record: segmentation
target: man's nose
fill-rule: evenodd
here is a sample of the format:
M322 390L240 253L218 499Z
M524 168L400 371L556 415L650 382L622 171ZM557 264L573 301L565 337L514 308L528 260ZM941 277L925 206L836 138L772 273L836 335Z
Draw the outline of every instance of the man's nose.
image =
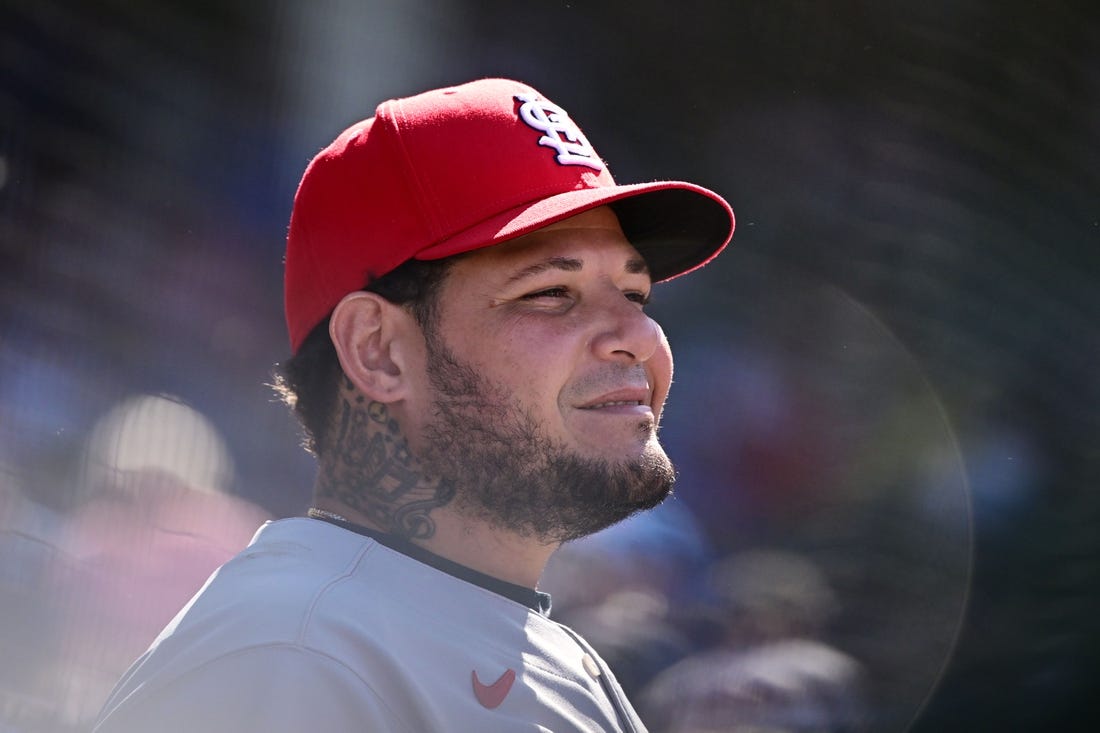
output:
M630 364L647 362L661 345L662 332L658 324L641 310L638 304L629 299L615 287L614 292L608 292L599 302L598 330L592 341L593 352L601 359Z

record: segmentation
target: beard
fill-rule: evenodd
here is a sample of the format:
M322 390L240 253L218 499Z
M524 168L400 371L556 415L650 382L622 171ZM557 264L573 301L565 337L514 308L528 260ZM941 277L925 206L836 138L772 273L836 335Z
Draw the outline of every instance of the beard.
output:
M431 475L439 476L455 484L455 506L466 516L551 544L577 539L610 526L638 512L655 507L671 494L676 474L667 456L656 440L649 440L640 456L616 463L585 456L550 438L530 412L507 389L491 383L454 355L438 336L426 328L429 379L436 392L433 419L425 426L421 465Z

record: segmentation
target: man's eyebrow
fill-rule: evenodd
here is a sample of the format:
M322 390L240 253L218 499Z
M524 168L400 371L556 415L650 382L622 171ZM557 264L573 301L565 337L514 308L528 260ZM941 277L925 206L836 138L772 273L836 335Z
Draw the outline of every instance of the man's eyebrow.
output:
M506 284L510 284L536 275L549 270L559 270L571 272L581 271L584 264L582 260L568 257L555 256L520 269L509 277Z
M508 278L507 285L539 274L549 270L560 270L570 272L576 272L583 269L584 263L581 259L559 256L555 256L525 267L514 273ZM645 260L639 257L632 257L624 264L624 270L631 274L648 274L649 268Z

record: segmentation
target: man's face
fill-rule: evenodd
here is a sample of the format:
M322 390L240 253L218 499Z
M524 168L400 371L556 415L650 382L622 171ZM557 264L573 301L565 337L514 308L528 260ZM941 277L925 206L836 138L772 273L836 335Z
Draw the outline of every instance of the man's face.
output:
M583 536L660 502L671 491L673 471L656 435L657 423L671 380L673 359L660 327L642 311L652 285L643 260L626 239L611 209L601 206L505 244L477 251L456 260L440 292L439 319L426 333L424 425L418 450L427 469L456 481L460 507L497 525L554 542Z

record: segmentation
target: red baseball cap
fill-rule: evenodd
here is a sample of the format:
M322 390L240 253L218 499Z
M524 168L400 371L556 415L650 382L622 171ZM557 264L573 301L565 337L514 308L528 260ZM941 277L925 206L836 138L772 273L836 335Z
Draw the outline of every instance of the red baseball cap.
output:
M716 193L689 183L668 180L619 186L569 114L525 84L505 79L485 79L381 103L373 116L350 127L311 161L298 187L291 216L285 264L285 308L292 352L296 353L311 330L324 320L347 293L357 291L411 259L432 260L495 245L597 206L612 205L627 237L646 260L654 281L667 280L700 267L718 254L733 236L734 216L729 204Z

